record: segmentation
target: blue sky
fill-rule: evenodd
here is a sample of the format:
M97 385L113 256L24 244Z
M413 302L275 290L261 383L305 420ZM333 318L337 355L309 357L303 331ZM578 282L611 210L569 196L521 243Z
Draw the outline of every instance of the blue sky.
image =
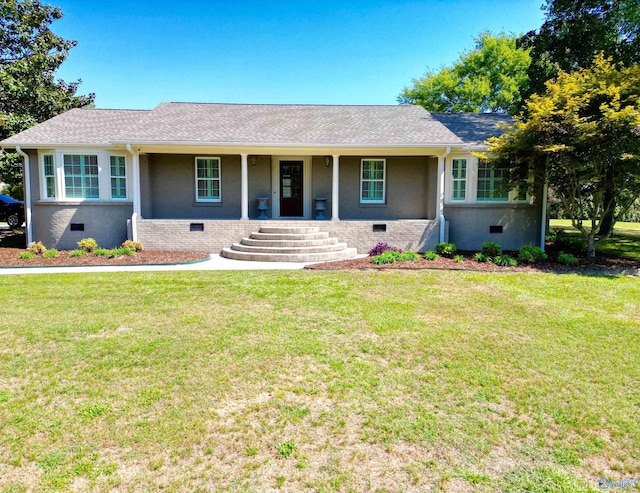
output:
M66 38L79 41L57 75L68 81L82 79L81 93L96 92L96 106L106 108L151 108L163 101L227 102L244 103L395 104L398 93L428 69L436 69L457 59L460 53L473 48L473 38L483 31L519 33L538 28L542 22L541 0L450 0L408 1L345 0L287 1L198 1L184 0L160 1L52 0L53 4L62 7L65 18L53 24L53 31Z

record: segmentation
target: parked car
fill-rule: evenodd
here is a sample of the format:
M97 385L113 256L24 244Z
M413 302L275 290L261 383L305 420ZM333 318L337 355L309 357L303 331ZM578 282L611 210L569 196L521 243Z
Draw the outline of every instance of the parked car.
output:
M0 194L0 221L5 221L11 229L21 226L24 222L25 218L24 209L24 203L6 195Z

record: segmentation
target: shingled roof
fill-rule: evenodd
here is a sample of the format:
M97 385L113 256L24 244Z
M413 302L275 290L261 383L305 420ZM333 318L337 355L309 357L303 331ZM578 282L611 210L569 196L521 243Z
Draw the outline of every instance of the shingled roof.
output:
M71 110L0 142L5 148L12 145L33 146L67 144L108 145L115 142L149 143L239 144L314 145L438 146L462 145L462 141L449 129L420 106L342 106L320 105L264 105L185 103L162 103L152 110L109 110L89 108Z
M502 126L514 122L509 115L493 113L477 113L431 114L419 106L411 105L377 106L212 104L208 103L162 103L152 110L118 110L87 108L71 110L0 142L4 146L108 145L125 142L150 144L154 143L211 144L361 146L482 146L488 138L504 133Z
M493 136L498 136L506 132L503 127L514 123L513 119L510 115L502 113L432 113L432 116L443 124L452 132L464 141L467 146L475 146L484 145L486 140Z

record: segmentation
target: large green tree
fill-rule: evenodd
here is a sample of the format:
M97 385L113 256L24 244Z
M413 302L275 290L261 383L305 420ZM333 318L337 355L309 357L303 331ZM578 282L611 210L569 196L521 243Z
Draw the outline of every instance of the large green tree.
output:
M556 77L559 70L570 72L591 66L595 56L601 53L617 62L621 62L627 65L640 61L640 0L547 0L542 9L545 13L545 20L540 29L525 34L518 41L518 45L531 50L532 62L528 69L529 85L523 85L521 89L523 102L532 94L545 92L545 82Z
M69 50L76 45L76 41L66 40L51 31L50 26L54 21L62 18L62 12L60 8L44 5L38 0L0 0L0 140L12 135L69 109L83 106L93 103L94 95L76 95L80 81L69 83L56 78L56 72L67 57ZM3 154L0 158L0 180L7 184L11 193L18 196L22 195L22 174L20 157L15 154Z
M534 93L541 93L545 91L545 82L557 76L559 69L569 73L590 66L595 56L601 53L615 61L629 65L640 61L640 0L546 0L543 10L545 11L545 21L539 30L529 32L518 40L518 46L531 49L532 62L528 71L529 84L521 87L522 101L526 101ZM602 226L603 235L609 236L613 230L615 207L605 215ZM606 196L610 202L616 193L610 180Z
M496 35L486 32L477 37L475 49L461 55L459 60L449 67L444 66L437 72L428 71L424 77L413 80L411 87L406 87L397 98L401 104L415 104L420 105L433 112L497 112L514 113L520 104L520 88L527 83L527 71L530 61L528 49L521 49L516 46L516 38L503 33Z
M637 63L627 68L599 54L590 68L578 70L570 74L560 70L556 80L547 82L543 95L534 94L527 102L525 116L519 116L513 128L498 138L491 139L487 156L494 164L511 168L512 182L517 182L525 174L531 172L553 188L555 196L560 200L574 227L580 230L587 242L589 255L594 257L596 244L603 231L603 218L610 213L614 214L614 220L623 215L640 195L640 67ZM607 192L614 190L613 197Z

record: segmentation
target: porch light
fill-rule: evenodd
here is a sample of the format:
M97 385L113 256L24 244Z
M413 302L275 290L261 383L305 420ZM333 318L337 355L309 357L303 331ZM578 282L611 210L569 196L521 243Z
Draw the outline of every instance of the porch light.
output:
M330 166L332 159L332 157L330 156L325 156L325 166L328 167Z
M249 160L252 167L255 167L257 163L257 156L253 155L251 155L250 157L249 155Z

